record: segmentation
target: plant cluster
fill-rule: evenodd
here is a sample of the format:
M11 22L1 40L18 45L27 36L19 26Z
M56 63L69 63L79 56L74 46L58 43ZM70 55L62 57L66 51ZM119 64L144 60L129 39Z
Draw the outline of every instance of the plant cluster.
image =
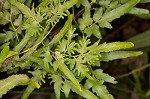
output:
M28 85L22 96L22 99L27 99L32 92L35 88L39 88L44 83L46 78L51 79L50 84L54 84L54 89L57 99L60 99L60 95L62 91L68 98L70 91L75 92L85 98L90 99L113 99L113 96L109 92L104 84L106 82L116 84L115 78L103 72L103 70L99 67L101 61L109 61L133 56L137 56L143 53L139 51L122 51L125 49L133 47L133 43L129 42L124 42L100 43L102 36L101 32L103 28L112 28L110 23L114 20L127 13L130 14L147 14L150 12L145 9L134 7L137 3L142 3L149 2L149 0L38 0L38 4L34 5L34 1L30 0L1 0L0 9L0 22L1 26L6 26L5 30L1 30L0 37L0 72L6 72L12 75L7 78L0 80L0 89L4 91L0 91L0 97L15 86L22 85ZM28 77L28 74L16 74L20 69L27 70L29 74L32 74L32 78ZM91 36L95 36L97 39L97 41L91 42ZM76 13L76 9L80 9L81 13ZM77 14L82 15L80 18L76 17ZM63 25L62 25L63 21L67 21ZM32 67L34 70L29 69ZM58 28L58 26L62 26L62 27Z

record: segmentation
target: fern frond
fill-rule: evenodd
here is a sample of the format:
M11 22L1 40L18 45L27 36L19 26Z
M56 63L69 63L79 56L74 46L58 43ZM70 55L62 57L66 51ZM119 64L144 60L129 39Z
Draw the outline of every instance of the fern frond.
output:
M101 56L100 61L111 61L112 60L125 58L129 57L138 56L142 54L144 52L138 51L112 51L114 52L106 53L101 53Z
M60 93L62 85L63 82L62 77L61 77L58 75L52 75L51 78L52 78L52 82L54 82L54 89L56 96L57 99L60 99Z
M4 46L3 50L0 52L0 68L1 66L6 59L14 55L17 55L18 53L19 52L11 51L10 52L9 46Z
M101 52L108 52L122 49L130 48L134 46L134 44L130 42L114 42L110 43L104 43L99 45L97 49L98 50Z
M134 6L141 1L139 0L130 0L130 1L123 5L122 5L119 7L109 12L105 13L102 17L99 22L98 22L100 27L107 27L105 25L112 21L113 20L120 17L121 16L126 13Z
M29 79L27 75L23 74L19 74L17 75L13 75L8 77L8 78L1 80L0 81L0 91L1 89L0 93L0 97L1 99L2 95L7 93L8 91L16 86L21 85L27 85L30 79Z
M53 38L49 44L49 46L51 46L61 40L61 39L65 34L66 32L67 34L68 28L70 28L72 21L72 15L68 14L68 19L64 25L64 26L57 35Z
M79 0L72 0L66 1L62 3L55 4L56 3L56 0L53 0L51 3L48 3L50 6L51 7L46 9L48 10L44 13L47 13L45 17L46 20L47 18L46 23L49 24L50 22L53 27L54 25L55 24L62 18L64 18L64 16L66 16L65 12L70 8L74 6L78 1ZM55 2L54 4L52 2ZM58 1L60 0L57 0Z
M39 23L39 22L43 21L41 19L43 18L38 18L34 15L36 15L34 8L34 6L33 6L31 11L30 8L26 6L22 3L21 3L16 0L8 0L11 4L18 8L25 16L27 18L31 18L35 20L35 21Z
M81 90L78 89L74 84L67 80L66 79L66 83L71 86L71 90L74 92L75 92L80 95L87 99L99 99L97 96L83 86L81 84Z
M39 88L40 86L38 83L43 79L42 74L42 72L38 70L34 70L36 71L30 72L34 75L33 76L31 79L30 83L24 92L21 98L22 99L27 99L28 97L32 92L35 88Z
M133 7L128 13L131 14L139 15L142 14L149 14L149 10L146 9Z
M56 61L58 65L59 70L63 72L66 76L67 78L71 80L71 81L77 88L77 89L81 90L81 88L79 82L74 75L68 68L64 62L64 61L63 57L62 59L60 53L59 52L55 52L56 57Z

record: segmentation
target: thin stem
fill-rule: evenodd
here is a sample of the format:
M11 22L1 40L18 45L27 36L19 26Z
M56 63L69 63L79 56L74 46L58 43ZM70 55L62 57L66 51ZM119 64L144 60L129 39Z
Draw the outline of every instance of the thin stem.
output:
M35 44L36 45L34 45L30 48L20 53L21 54L22 54L31 50L33 51L29 52L30 53L34 52L39 44L41 44L51 32L53 28L54 28L56 24L47 32L48 33L44 36L44 38L42 34L37 40ZM42 39L40 38L43 37ZM45 29L45 31L46 31L46 30ZM44 34L45 34L45 33L44 32ZM25 54L25 56L26 56L26 55Z
M12 16L12 7L11 9L10 16L10 20L9 20L11 24L13 29L14 29L15 32L16 30L14 24L13 24L11 16Z
M121 78L126 77L133 74L137 72L145 69L149 67L150 67L150 64L148 64L146 65L141 67L133 70L131 72L121 75L114 77L117 79Z

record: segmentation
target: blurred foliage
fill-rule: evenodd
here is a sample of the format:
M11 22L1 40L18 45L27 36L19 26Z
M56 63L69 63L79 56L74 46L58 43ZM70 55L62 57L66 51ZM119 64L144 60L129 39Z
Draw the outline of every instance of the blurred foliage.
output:
M1 80L0 79L1 88L5 91L0 93L0 97L15 86L22 85L28 85L25 91L23 92L22 99L27 99L34 89L42 87L43 83L48 83L53 84L55 95L57 99L62 99L61 95L63 92L65 97L69 97L69 93L72 91L79 95L79 99L83 97L89 99L114 99L113 95L109 93L109 91L105 85L105 81L116 85L117 82L115 78L103 72L103 70L99 67L102 61L106 62L118 59L141 55L146 50L140 51L126 51L127 48L136 49L136 50L149 47L148 41L150 32L148 31L130 39L126 42L118 42L102 43L99 42L103 39L103 33L106 28L112 29L113 27L111 24L112 21L119 18L125 14L131 14L139 17L144 14L148 15L150 10L137 7L134 6L140 3L145 3L150 2L149 0L80 0L40 0L36 1L28 0L0 0L0 27L2 27L0 35L0 70L2 74L5 72L12 76ZM133 74L133 79L135 79L135 90L142 93L140 81L138 77L139 76L134 73L148 67L150 65L146 65L139 68L128 74L127 75ZM146 95L148 95L143 97L149 97L149 89L147 89ZM22 73L21 70L26 71L26 73ZM94 38L95 40L91 39Z

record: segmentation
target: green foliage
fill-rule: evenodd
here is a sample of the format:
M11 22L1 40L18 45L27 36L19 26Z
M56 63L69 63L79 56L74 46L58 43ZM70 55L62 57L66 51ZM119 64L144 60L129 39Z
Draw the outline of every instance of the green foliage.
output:
M17 55L18 53L14 51L10 51L9 48L9 46L4 46L4 47L1 52L0 55L1 56L0 59L0 66L2 66L2 65L6 59L14 55Z
M145 3L150 2L150 0L141 0L141 3Z
M5 72L9 73L18 72L19 69L23 69L27 71L33 75L30 79L25 75L17 74L7 78L4 80L0 80L1 86L5 91L0 94L1 95L6 93L15 86L24 84L28 85L27 89L23 93L22 99L27 99L29 95L33 92L35 88L39 88L44 83L46 78L53 80L49 83L54 85L54 89L57 99L60 99L61 92L63 92L67 98L70 92L72 91L88 99L114 99L107 89L107 87L103 84L106 82L116 84L115 78L110 76L101 69L96 69L95 66L100 66L100 61L111 61L116 59L120 59L129 57L141 55L143 53L140 51L118 51L125 49L133 47L133 43L129 42L117 42L105 43L101 44L100 41L102 38L101 31L104 27L108 28L112 28L110 22L126 13L135 14L147 14L149 11L145 9L142 9L134 7L141 0L122 0L124 1L116 0L91 0L91 2L88 0L37 0L39 1L37 5L31 3L32 0L6 0L4 3L3 9L0 13L0 24L9 26L9 27L0 34L0 68L1 72ZM74 13L70 9L74 10L75 6L81 9L84 7L84 11L82 15L82 18L78 18L75 25L73 21L74 17ZM94 43L90 40L92 35L99 39ZM35 69L32 71L30 70L30 66ZM2 82L8 83L8 86L7 86ZM94 4L99 5L95 8ZM57 26L63 26L59 29ZM54 29L56 33L52 34ZM143 0L140 2L148 2ZM12 82L10 86L9 81ZM61 24L65 21L64 25ZM7 59L12 58L9 60Z
M32 72L33 77L29 80L31 80L30 83L32 84L28 84L28 87L26 89L23 94L22 99L27 99L28 97L32 92L35 88L40 88L40 84L39 86L41 80L43 80L42 74L43 75L41 72L42 71L36 70Z
M132 48L130 49L137 49L148 48L150 45L149 41L150 37L150 30L146 31L145 32L138 35L134 37L132 37L132 38L127 41L130 41L132 42L136 45Z
M99 60L104 61L108 61L117 59L124 58L131 56L137 56L142 54L142 52L138 52L126 51L114 51L109 53L104 53L100 54L102 55L102 58Z
M28 84L30 80L27 75L23 74L16 74L18 75L13 75L5 79L0 80L0 87L1 91L0 92L0 98L2 98L2 95L7 93L7 91L8 91L16 86L21 85L27 85Z

